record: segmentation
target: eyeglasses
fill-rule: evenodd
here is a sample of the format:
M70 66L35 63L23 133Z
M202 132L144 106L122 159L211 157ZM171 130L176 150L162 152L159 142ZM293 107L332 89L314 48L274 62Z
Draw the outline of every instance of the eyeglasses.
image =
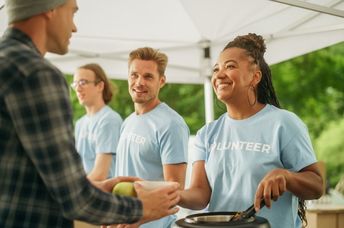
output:
M72 89L76 90L77 86L83 87L88 84L90 83L94 83L96 84L100 82L100 80L91 81L84 79L82 79L78 81L73 81L70 85Z

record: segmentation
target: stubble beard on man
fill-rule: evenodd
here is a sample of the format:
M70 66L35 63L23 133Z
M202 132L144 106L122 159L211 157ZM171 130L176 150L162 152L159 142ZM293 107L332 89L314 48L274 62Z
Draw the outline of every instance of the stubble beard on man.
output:
M139 95L135 92L133 90L130 94L133 102L136 103L140 104L145 103L149 100L149 97L148 99L147 94L143 94Z
M154 101L155 97L142 97L132 96L132 100L134 104L137 104L142 106L143 105L152 103Z
M132 97L132 99L133 103L140 104L144 104L150 101L148 100L150 99L136 98Z

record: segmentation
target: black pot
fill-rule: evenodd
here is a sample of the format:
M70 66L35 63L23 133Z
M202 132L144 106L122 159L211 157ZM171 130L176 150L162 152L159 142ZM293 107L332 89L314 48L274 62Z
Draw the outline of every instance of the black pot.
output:
M210 228L217 227L221 228L225 227L236 228L269 228L271 227L268 221L264 218L258 216L254 216L238 221L229 221L231 217L238 212L212 212L210 213L202 213L190 215L181 220L176 221L176 226L184 228Z

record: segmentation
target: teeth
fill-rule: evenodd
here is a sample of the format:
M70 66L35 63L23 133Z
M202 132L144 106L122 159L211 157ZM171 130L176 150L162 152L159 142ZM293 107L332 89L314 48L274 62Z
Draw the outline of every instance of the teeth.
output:
M139 90L135 89L134 91L140 93L146 92L143 90Z
M229 83L218 83L217 86L218 87L220 88L229 86Z

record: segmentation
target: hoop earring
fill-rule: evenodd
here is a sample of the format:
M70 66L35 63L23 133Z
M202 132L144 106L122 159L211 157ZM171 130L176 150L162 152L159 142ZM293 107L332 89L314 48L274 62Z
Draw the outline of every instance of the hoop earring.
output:
M251 107L255 105L257 102L257 94L256 87L255 87L252 85L250 85L247 91L247 96L248 102ZM254 100L252 104L250 100L250 96L249 94L250 90L252 90L254 95Z

